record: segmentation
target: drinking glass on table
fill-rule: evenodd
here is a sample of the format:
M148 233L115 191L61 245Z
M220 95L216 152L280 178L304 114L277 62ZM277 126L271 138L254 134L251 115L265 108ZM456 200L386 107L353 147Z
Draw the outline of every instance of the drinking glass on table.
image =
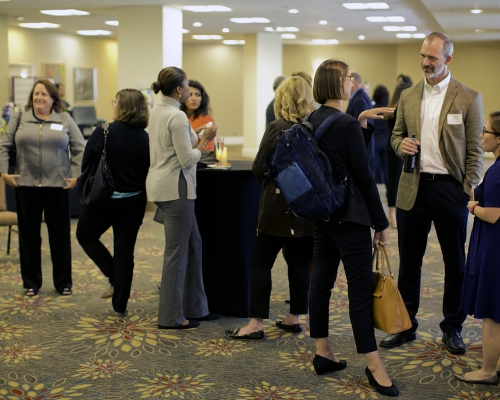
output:
M224 137L217 137L216 144L216 159L220 162L217 164L223 164L225 161L222 160L223 156L224 148Z

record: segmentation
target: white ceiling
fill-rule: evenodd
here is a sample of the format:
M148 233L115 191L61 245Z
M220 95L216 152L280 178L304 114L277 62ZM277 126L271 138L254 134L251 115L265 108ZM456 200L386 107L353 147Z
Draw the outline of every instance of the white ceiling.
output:
M469 41L500 40L500 0L385 0L391 9L385 10L349 10L343 7L342 3L353 0L270 0L266 1L220 0L212 0L208 2L197 0L18 0L4 1L0 0L0 14L7 14L10 26L18 26L19 21L15 17L24 17L23 22L48 22L57 23L62 26L54 30L74 34L77 30L90 29L103 29L112 31L115 37L120 27L105 26L105 20L117 20L119 6L138 6L167 5L179 9L184 5L205 5L218 4L231 8L233 12L215 13L196 13L187 11L183 11L183 26L191 32L184 35L184 41L192 42L191 34L220 34L225 39L243 39L244 34L264 31L264 27L284 27L293 26L299 28L296 39L283 41L287 44L310 44L313 39L337 39L341 43L359 43L358 35L365 35L365 43L400 43L406 40L422 41L419 39L398 39L394 32L384 32L382 25L413 25L417 27L417 32L427 34L436 30L446 31L455 41ZM39 14L40 9L61 9L73 8L90 12L90 16L57 17ZM374 23L366 21L366 16L396 16L403 16L407 21L403 23ZM268 24L236 24L228 20L234 17L265 17L272 21ZM484 10L483 14L473 15L468 11L476 7ZM299 14L291 14L287 12L291 7L299 10ZM195 28L191 25L195 22L202 22L202 27ZM318 25L319 20L328 20L328 25ZM222 33L222 28L230 28L230 33ZM335 31L336 27L343 27L343 32ZM481 29L485 32L476 33L475 29Z

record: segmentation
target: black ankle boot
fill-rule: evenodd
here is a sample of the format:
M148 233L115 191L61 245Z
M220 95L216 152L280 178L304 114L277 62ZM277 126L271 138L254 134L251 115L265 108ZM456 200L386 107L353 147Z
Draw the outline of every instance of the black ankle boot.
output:
M329 359L316 354L313 360L313 364L315 371L317 375L321 375L330 372L339 371L346 368L347 362L343 360L336 362Z
M389 387L387 386L383 386L378 383L371 372L368 367L366 367L365 372L366 375L368 379L370 385L375 388L376 391L383 395L387 396L396 397L399 395L399 391L397 387L393 384Z

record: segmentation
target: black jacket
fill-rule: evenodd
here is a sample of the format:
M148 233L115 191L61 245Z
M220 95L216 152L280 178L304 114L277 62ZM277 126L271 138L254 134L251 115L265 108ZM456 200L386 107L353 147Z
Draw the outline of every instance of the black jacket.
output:
M367 141L373 131L373 127L370 123L367 130L362 129L358 120L347 114L335 122L326 132L318 144L322 150L328 157L331 163L335 181L340 184L347 173L349 177L348 184L348 193L346 199L346 205L343 216L339 218L341 222L352 222L373 227L377 232L386 229L389 225L381 203L377 187L370 170L366 148ZM327 117L340 111L334 108L323 105L313 113L310 119L315 131Z

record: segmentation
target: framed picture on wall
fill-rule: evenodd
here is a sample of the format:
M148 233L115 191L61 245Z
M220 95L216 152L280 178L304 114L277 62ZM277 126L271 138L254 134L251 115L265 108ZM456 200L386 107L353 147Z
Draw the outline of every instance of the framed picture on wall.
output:
M65 64L58 64L42 63L42 76L46 78L51 78L54 83L58 84L60 83L65 84L66 79L65 78Z
M97 70L94 68L74 68L74 89L75 101L83 101L88 100L95 101L97 97Z

